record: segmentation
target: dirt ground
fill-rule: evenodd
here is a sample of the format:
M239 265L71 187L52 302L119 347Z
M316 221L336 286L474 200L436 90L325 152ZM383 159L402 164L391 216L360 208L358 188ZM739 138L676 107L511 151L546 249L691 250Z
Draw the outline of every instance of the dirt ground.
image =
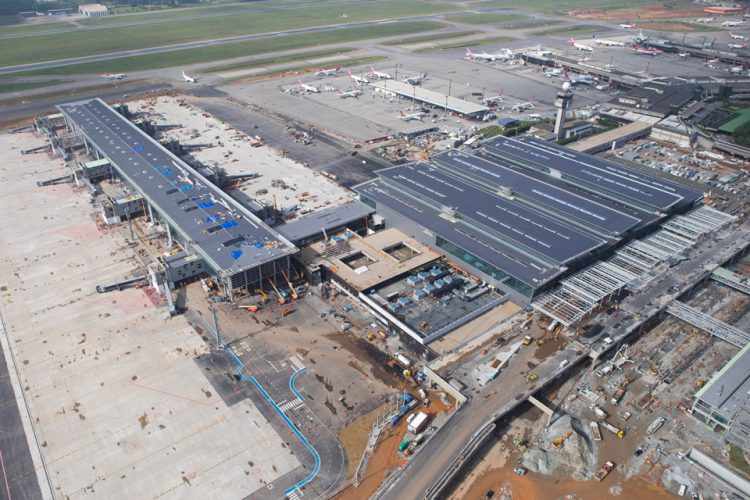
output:
M525 476L518 476L512 472L512 464L504 467L490 470L475 481L463 497L467 499L484 498L485 493L491 490L495 493L494 498L505 500L552 500L566 498L574 498L578 500L596 500L610 498L652 500L673 499L672 495L640 478L635 478L620 482L617 474L613 473L602 482L594 481L576 481L569 479L562 479L530 473Z
M575 10L569 12L569 15L580 19L599 20L603 21L622 20L657 19L672 19L704 16L703 8L698 6L678 9L667 8L665 5L657 4L657 5L638 7L640 8L606 10L596 9Z
M356 419L340 431L339 438L347 456L347 472L346 477L351 478L355 471L361 456L367 445L368 437L373 425L378 417L384 414L387 405L383 405L375 410Z

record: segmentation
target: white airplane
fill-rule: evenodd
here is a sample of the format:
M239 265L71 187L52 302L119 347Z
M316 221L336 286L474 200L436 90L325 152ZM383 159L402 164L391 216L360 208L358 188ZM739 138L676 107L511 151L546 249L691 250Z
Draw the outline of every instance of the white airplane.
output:
M734 34L730 32L729 34L732 39L739 40L745 40L747 37L743 35L735 34Z
M581 75L574 75L569 77L568 80L571 85L593 85L594 81L592 76L587 74L583 74Z
M637 26L634 24L619 24L619 27L625 29L635 29Z
M183 71L182 74L182 78L188 83L197 83L197 79L196 77L192 77L188 75Z
M339 73L340 67L341 66L338 66L334 68L322 68L315 73L315 76L334 76Z
M526 110L534 109L535 107L533 103L529 102L525 102L514 105L511 110L514 112L522 112Z
M501 95L497 95L495 96L488 96L483 98L483 103L486 105L491 105L504 102L504 97Z
M353 75L350 70L349 72L348 70L348 74L355 84L359 86L368 84L371 82L366 78L361 76Z
M313 93L319 93L320 89L317 87L312 85L306 84L300 80L298 80L299 85L299 89L304 92Z
M410 114L406 114L402 112L400 114L401 119L407 122L414 121L423 121L423 117L427 114L423 112L419 112Z
M490 62L497 60L508 60L513 58L513 53L508 49L503 49L502 52L493 54L485 52L477 53L472 52L471 49L467 48L465 58L473 61L478 60L482 60Z
M741 66L737 66L730 68L728 71L733 74L741 74L744 70L745 69Z
M731 49L742 49L747 48L747 44L742 44L730 43L726 46Z
M685 52L680 52L679 54L678 52L678 57L682 58L686 58L690 56L690 54Z
M626 43L619 41L603 39L597 39L596 42L597 45L601 45L611 47L624 47Z
M551 68L544 71L544 73L545 77L550 78L557 77L562 75L562 69L558 68Z
M711 66L720 63L720 59L716 58L717 59L711 59L706 61L705 65L707 66Z
M713 17L709 17L707 18L699 18L694 21L698 23L708 24L714 21L716 19Z
M113 73L106 73L101 75L104 78L110 80L120 80L125 79L127 75L123 73L111 74Z
M370 70L368 74L369 77L379 79L392 79L392 76L388 73L375 70L371 65Z
M362 91L358 89L350 89L352 90L343 91L338 94L338 97L343 99L348 98L358 98L362 93Z
M418 75L408 77L403 80L405 83L416 86L416 85L420 85L425 78L426 80L427 74L423 73Z
M641 55L656 56L662 54L661 50L654 48L645 47L637 45L633 47L633 50L636 54Z
M726 21L721 24L722 27L735 27L743 25L746 22L742 21Z
M569 40L569 44L571 44L576 50L589 52L593 52L593 48L590 46L577 42L574 38L570 38Z

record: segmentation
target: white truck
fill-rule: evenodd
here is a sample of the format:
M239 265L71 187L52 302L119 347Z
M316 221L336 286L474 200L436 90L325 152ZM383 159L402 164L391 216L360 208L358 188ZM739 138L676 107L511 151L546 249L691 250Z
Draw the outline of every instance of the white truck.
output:
M417 413L410 415L407 420L408 424L407 428L410 433L416 434L420 433L425 427L429 420L429 414L422 412L417 412Z

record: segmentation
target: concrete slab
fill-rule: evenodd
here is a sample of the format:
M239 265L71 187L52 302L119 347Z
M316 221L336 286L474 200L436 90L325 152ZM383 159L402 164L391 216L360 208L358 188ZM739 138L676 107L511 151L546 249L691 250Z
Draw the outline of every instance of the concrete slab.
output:
M281 446L282 439L250 399L229 407L214 392L194 358L209 349L183 317L165 319L165 311L156 307L141 289L98 295L94 285L118 279L137 268L134 251L125 240L127 230L113 229L104 235L93 222L87 196L68 185L37 188L34 181L64 174L62 162L42 155L21 156L19 150L44 143L30 134L0 135L0 148L6 159L0 171L5 209L0 216L0 243L4 249L0 267L1 284L6 287L2 297L7 329L42 452L56 496L74 498L92 494L104 498L239 498L248 496L300 466L298 459Z

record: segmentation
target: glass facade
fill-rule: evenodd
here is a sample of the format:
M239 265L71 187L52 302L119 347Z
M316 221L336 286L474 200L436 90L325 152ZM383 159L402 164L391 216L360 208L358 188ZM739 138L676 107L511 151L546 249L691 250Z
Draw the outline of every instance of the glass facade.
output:
M533 294L533 288L524 282L513 277L501 270L493 266L469 252L445 239L436 235L436 246L464 262L521 294L530 298Z

